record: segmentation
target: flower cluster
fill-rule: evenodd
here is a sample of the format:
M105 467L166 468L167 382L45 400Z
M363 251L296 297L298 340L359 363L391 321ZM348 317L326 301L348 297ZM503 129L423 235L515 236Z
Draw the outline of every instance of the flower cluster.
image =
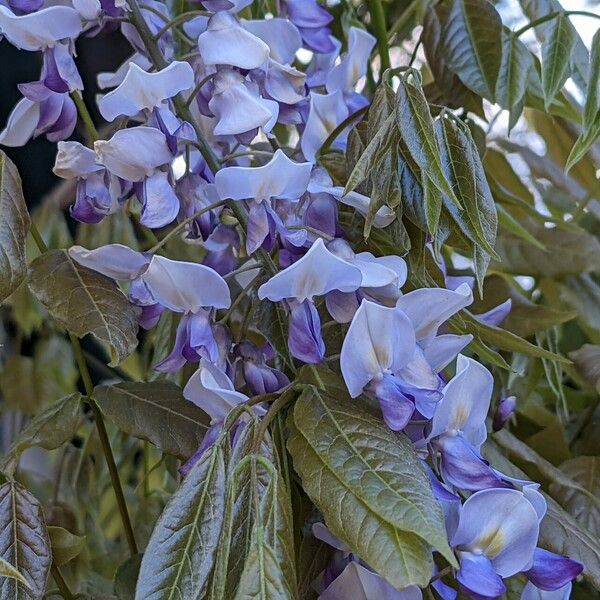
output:
M250 0L203 0L204 13L185 21L180 36L194 43L184 58L169 22L175 17L165 3L148 0L143 8L112 0L73 0L72 5L41 7L38 1L26 0L0 5L0 33L18 48L44 53L40 80L18 86L23 95L0 136L0 144L17 146L42 133L59 144L54 173L78 183L71 214L77 220L92 224L117 211L133 213L144 227L158 230L172 224L197 253L197 262L174 260L161 255L162 242L142 253L117 243L90 250L76 245L68 251L75 261L126 285L130 301L141 308L140 326L151 330L165 311L180 314L172 351L153 368L174 374L191 362L199 366L185 386L184 396L210 415L212 428L192 460L197 460L215 439L231 409L252 397L277 392L290 383L285 361L318 364L329 358L322 320L344 332L338 363L350 397L375 400L389 429L407 434L431 475L433 490L445 513L448 536L460 566L453 575L432 573L432 586L444 600L456 598L458 588L474 599L500 597L506 590L504 579L523 572L528 579L523 598L538 597L549 591L568 596L571 582L582 570L581 564L538 547L539 526L547 506L535 483L509 478L481 457L494 381L487 368L462 353L472 341L470 335L456 335L443 328L450 317L473 302L472 282L446 277L446 287L406 290L407 264L402 258L355 251L339 214L353 209L363 216L369 212L369 197L357 192L346 193L317 162L323 144L344 149L352 116L369 103L359 91L376 39L363 29L349 26L344 52L329 28L332 16L314 0L281 0L278 14L267 19L241 18ZM83 87L74 60L74 39L119 25L135 52L115 73L99 75L100 88L109 90L97 99L99 111L107 122L118 125L108 139L91 139L91 147L71 140ZM421 598L418 587L397 591L319 523L313 534L335 548L334 559L315 584L322 600ZM275 304L287 322L289 357L282 359L273 346L249 335L242 318L233 333L229 318L239 296L255 289L260 302ZM384 205L374 215L374 227L387 227L396 214ZM511 306L506 304L478 317L491 324L500 323ZM503 401L494 426L501 428L514 408L513 398ZM275 132L284 128L290 146L281 147ZM303 67L297 58L300 50L312 58ZM446 367L456 360L456 373L448 379ZM263 165L255 166L267 150L273 148Z

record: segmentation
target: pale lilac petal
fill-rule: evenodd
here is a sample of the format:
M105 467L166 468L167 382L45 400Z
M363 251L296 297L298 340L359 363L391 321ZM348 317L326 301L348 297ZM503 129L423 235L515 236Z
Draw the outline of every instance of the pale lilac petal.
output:
M531 504L520 491L509 489L487 489L475 493L466 500L462 508L458 527L451 541L452 546L468 551L480 551L490 559L496 572L502 577L508 577L528 567L531 563L539 532L537 515Z
M409 317L415 326L416 338L426 347L434 338L440 325L456 312L472 303L473 299L472 292L468 285L464 284L454 291L446 290L439 288L424 288L415 290L399 298L397 304Z
M506 589L501 577L497 574L490 560L485 555L466 552L461 554L460 563L460 568L456 574L456 578L462 586L479 597L490 598L495 598L505 593Z
M434 371L439 372L449 364L473 339L472 335L443 334L435 337L424 350L424 355Z
M206 412L211 418L211 423L222 422L229 413L232 408L246 401L248 397L244 394L236 391L231 381L223 371L206 359L201 359L199 368L189 379L183 391L184 397Z
M168 147L165 135L155 128L140 126L117 131L109 141L99 140L94 143L94 149L98 158L98 162L102 164L112 173L128 181L141 181L153 173L155 168L170 163L172 159L172 155Z
M167 172L158 171L144 181L142 185L143 190L142 197L138 199L143 203L140 219L140 223L149 228L157 228L162 227L174 221L179 212L180 206L179 201L171 184L169 181Z
M242 27L235 17L226 12L218 12L210 18L206 31L201 34L198 39L198 46L201 58L205 65L228 65L237 67L241 69L252 69L257 68L264 64L269 56L269 46L259 38Z
M220 70L213 79L215 91L208 104L210 111L214 114L218 121L213 131L215 135L235 135L244 133L269 124L273 117L271 110L252 88L247 85L243 77L238 73L232 70Z
M352 263L361 270L362 278L361 288L385 288L389 286L392 289L398 291L401 286L405 283L407 274L407 268L406 263L401 257L393 256L376 257L368 251L356 254Z
M385 422L390 429L394 431L401 431L407 426L415 410L415 403L409 399L403 391L399 380L390 375L385 374L381 380L373 387Z
M230 307L230 294L226 281L212 269L201 264L171 260L161 256L154 256L147 270L142 277L157 302L169 309L178 312L198 312L202 307L225 308Z
M538 588L532 583L528 582L524 587L521 595L520 600L567 600L571 597L572 585L570 582L563 587L554 591L545 591Z
M410 321L402 311L363 300L353 319L342 346L340 359L341 371L351 396L357 397L369 382L379 375L391 370L392 372L400 369L412 359L415 349L414 329Z
M85 177L94 172L100 171L104 168L96 163L96 155L93 150L82 145L81 143L73 141L60 141L57 145L57 153L53 170L56 175L65 179L69 179L79 177Z
M332 93L324 95L323 94L311 93L309 115L301 139L301 148L306 160L315 162L317 154L325 141L338 125L347 118L349 114L341 92L337 91Z
M293 67L280 64L270 59L264 82L264 88L268 95L275 100L288 105L293 105L303 100L305 96L305 74Z
M319 600L422 600L422 594L419 588L415 586L411 586L400 591L391 586L385 579L356 562L352 560L344 570L319 596Z
M262 167L227 167L218 171L215 177L215 184L220 198L237 200L252 199L258 202L273 198L286 199L294 201L299 199L307 189L311 171L311 163L298 163L291 160L281 150L277 150L270 161Z
M485 422L489 409L494 382L491 373L482 365L476 361L463 355L458 355L456 374L443 389L443 396L437 407L433 418L431 438L451 431L460 431L475 448L479 448L487 436Z
M90 21L94 20L100 15L102 8L100 0L72 0L73 6L76 9L83 19Z
M293 63L297 51L302 45L302 39L296 26L290 20L279 18L273 18L271 19L247 20L241 20L242 27L266 43L269 48L269 52L270 58L279 63L286 65Z
M66 44L58 44L45 52L44 57L47 53L51 53L57 73L63 81L67 83L68 89L63 91L83 90L83 83L75 62L70 46Z
M134 63L142 69L146 71L152 67L152 64L146 56L135 52L131 57L121 64L115 72L102 72L98 73L97 78L98 88L102 90L115 87L121 84L129 71L130 64Z
M364 30L356 27L351 27L348 36L348 50L339 63L333 67L327 78L326 87L328 92L352 90L361 77L365 76L370 54L376 43L376 38Z
M415 388L423 390L433 390L437 391L440 385L440 378L428 362L425 357L422 349L417 345L413 356L410 361L394 373L396 375L409 385ZM441 398L441 394L435 394L436 401Z
M500 431L508 421L511 416L516 410L517 400L515 396L508 396L501 400L494 415L492 426L494 432Z
M530 582L534 584L537 588L547 591L554 591L562 588L577 577L583 570L583 565L579 562L564 556L559 555L541 548L535 548L532 567L525 573Z
M0 4L0 33L7 38L10 43L20 49L33 51L42 50L55 45L60 39L75 39L81 31L82 27L80 16L75 9L67 6L52 6L29 14L18 16L14 14L6 7Z
M334 320L339 323L349 323L358 309L359 305L359 300L355 292L346 293L335 290L333 290L326 295L326 306L329 313Z
M147 72L134 63L130 63L127 73L121 84L114 90L101 97L98 101L98 107L103 117L108 121L112 121L120 116L133 116L145 109L150 109L160 106L164 100L174 97L182 91L191 89L194 85L194 73L192 68L187 62L175 61L158 72Z
M109 244L92 250L77 245L70 248L68 252L71 258L83 266L91 269L116 280L127 281L131 280L139 276L146 268L151 260L145 254L133 250L125 245L119 244Z
M275 302L287 298L294 298L301 302L307 299L311 300L315 296L321 296L335 289L346 292L354 291L360 286L361 276L359 270L328 251L321 238L313 244L309 250L301 259L274 276L259 288L258 295L261 300L266 298Z
M248 255L252 255L257 249L261 247L267 237L270 233L270 225L269 216L267 212L265 203L252 203L250 207L247 225L246 240L246 248ZM217 175L221 172L220 170Z
M32 137L37 127L38 122L40 118L40 105L26 98L22 98L17 104L10 115L5 129L0 134L0 145L11 147L16 147L25 145Z
M312 525L312 534L321 541L342 552L350 552L350 548L343 542L333 535L324 523L317 522Z
M368 214L370 199L369 197L354 191L344 195L342 186L330 186L322 189L329 192L342 203L355 208L364 218ZM387 206L382 206L376 213L373 224L377 228L385 228L395 220L396 214L394 210Z
M474 315L477 319L489 325L499 327L508 316L511 310L512 304L512 299L507 299L507 300L486 312Z

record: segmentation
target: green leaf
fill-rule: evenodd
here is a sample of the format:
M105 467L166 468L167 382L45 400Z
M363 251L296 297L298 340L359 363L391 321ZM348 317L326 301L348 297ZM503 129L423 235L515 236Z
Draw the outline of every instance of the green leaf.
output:
M477 335L482 341L503 351L518 352L534 357L550 359L565 363L570 363L568 359L531 343L524 339L505 329L487 324L479 320L467 310L463 310L461 314L466 324L464 333L469 332Z
M0 463L0 470L9 475L14 473L20 454L29 447L39 446L49 450L58 448L72 437L77 431L81 417L80 411L81 397L80 393L73 393L48 406L34 417L20 433L18 437L13 443L6 455Z
M103 413L113 421L118 428L130 435L149 441L165 452L185 460L191 456L197 449L208 428L209 419L203 411L183 397L181 389L170 381L156 381L151 383L131 382L96 387L93 395Z
M22 584L27 588L30 588L29 584L27 580L23 575L8 562L2 558L0 558L0 577L5 578L9 578L13 579Z
M383 159L390 148L397 138L397 133L394 114L392 114L384 121L364 150L351 172L349 176L344 191L344 195L354 190L362 181L364 181Z
M548 507L547 512L540 525L540 545L556 553L567 556L584 564L583 576L595 587L600 590L600 545L597 538L581 527L573 517L559 506L551 497L544 493ZM498 469L509 476L521 479L528 479L527 474L517 467L504 456L496 443L489 438L483 448L485 457Z
M260 301L254 311L254 322L259 332L273 347L282 358L289 366L293 365L293 360L290 355L287 341L288 339L289 319L281 303L275 303L267 301Z
M596 237L584 232L567 231L556 228L548 228L533 226L528 230L546 248L546 252L533 246L528 242L514 235L502 233L498 237L495 248L501 259L493 264L493 268L499 271L518 275L541 276L557 278L563 276L572 274L577 275L590 271L596 271L600 269L600 243Z
M456 197L451 185L446 178L442 166L434 130L434 126L428 106L421 87L402 80L397 92L396 122L406 149L420 170L424 172L434 186L460 208L460 203Z
M138 317L141 309L132 305L119 289L114 281L73 261L65 250L54 250L40 256L32 262L29 280L29 287L34 294L47 308L52 317L71 333L81 338L87 334L91 334L110 345L112 359L111 366L115 366L130 354L137 345Z
M535 237L500 204L496 204L499 225L509 233L533 245L543 251L546 252L546 247Z
M583 123L583 131L576 141L569 155L565 169L569 171L572 166L580 160L600 137L600 29L595 34L592 41L590 62L590 72L584 108Z
M223 519L225 500L225 467L222 448L216 444L203 455L190 471L179 488L171 498L156 525L142 560L136 591L136 600L165 600L201 598L204 594L213 565Z
M16 290L25 278L27 273L26 242L31 223L23 195L20 178L16 167L4 152L0 149L0 302L2 302Z
M503 33L502 60L496 86L496 102L501 106L509 111L509 132L513 128L522 112L526 90L530 73L533 68L533 59L530 51L515 35L505 30Z
M15 578L0 578L0 597L13 600L41 600L44 594L51 563L51 553L49 540L43 516L42 508L36 498L16 481L9 481L0 487L0 554L0 558L7 562L19 572L27 580L27 586Z
M576 40L572 26L567 15L563 13L554 20L552 28L549 29L549 33L542 42L542 84L546 108L547 109L563 86L570 74L570 59Z
M138 578L143 555L138 553L126 559L118 568L115 574L114 581L114 593L118 600L131 600L135 595L136 582Z
M495 255L494 246L497 230L498 221L495 204L489 188L478 152L467 127L460 125L444 112L440 118L443 134L443 142L445 147L450 177L457 195L475 234L473 241L479 243L487 253Z
M290 501L281 476L272 463L264 457L250 457L249 462L256 462L252 469L251 484L253 492L251 502L254 514L249 548L234 600L295 600L297 596L294 550L292 535L293 524L290 509ZM264 494L260 494L257 483L258 476L257 471L266 471L268 482Z
M71 561L82 552L86 545L86 537L76 535L67 530L62 527L56 526L48 526L47 530L49 535L51 545L53 562L59 567Z
M491 3L486 0L453 0L452 8L444 29L443 42L447 64L460 78L465 85L481 96L493 102L495 98L496 83L501 64L502 54L502 24L499 14Z
M600 504L591 500L589 495L580 492L570 487L563 486L555 482L551 487L551 493L561 504L564 509L571 514L582 527L591 534L600 537ZM562 463L560 468L567 476L578 484L596 499L600 500L600 457L592 456L579 456Z
M295 468L301 477L305 491L324 515L327 526L359 556L398 589L411 585L427 585L432 568L429 545L434 546L454 565L454 558L447 541L440 507L432 494L429 480L408 439L402 434L392 432L383 422L360 404L361 400L352 400L345 394L336 394L336 399L310 385L305 389L296 403L289 423L291 434L288 444Z

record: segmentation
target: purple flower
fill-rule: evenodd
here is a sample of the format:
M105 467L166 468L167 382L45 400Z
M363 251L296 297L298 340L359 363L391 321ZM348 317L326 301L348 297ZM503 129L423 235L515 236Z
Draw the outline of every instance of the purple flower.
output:
M530 569L525 573L530 582L538 588L545 591L555 591L563 588L578 576L583 570L582 564L565 556L559 555L541 548L536 548L533 557L533 563Z
M289 384L289 380L285 374L278 370L267 365L265 361L265 355L260 349L250 342L246 341L236 345L235 354L239 357L241 364L241 369L244 380L250 389L253 395L262 395L279 391L280 389Z
M515 396L509 396L502 399L500 402L494 415L492 427L495 432L496 432L502 429L508 421L512 414L515 412L517 400Z
M314 0L286 0L285 4L286 6L289 19L296 25L306 46L313 51L321 53L327 53L332 52L335 48L331 38L331 31L328 26L334 18Z
M450 542L458 556L460 565L457 578L463 588L474 597L498 597L507 590L502 580L531 567L539 532L538 516L532 505L520 491L508 489L489 489L475 493L466 500L461 509L458 525Z

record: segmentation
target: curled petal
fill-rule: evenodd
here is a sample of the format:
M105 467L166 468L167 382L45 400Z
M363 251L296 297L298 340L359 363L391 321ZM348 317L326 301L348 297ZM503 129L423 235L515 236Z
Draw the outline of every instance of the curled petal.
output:
M399 370L411 360L415 352L415 343L414 330L411 322L403 312L395 308L387 308L364 299L353 319L342 346L340 359L341 371L351 396L356 398L374 378L389 371L394 372Z
M212 269L201 264L171 260L164 257L155 255L152 259L148 268L142 277L156 301L168 309L178 312L197 312L203 307L226 308L230 306L230 295L228 286L221 276Z
M487 489L475 493L466 500L462 507L458 527L451 541L451 545L461 550L483 553L490 559L496 572L502 577L507 577L530 567L539 532L537 515L531 504L520 491L509 489Z
M509 299L486 312L481 314L475 315L477 319L489 325L499 327L508 316L511 310L513 300Z
M395 431L401 431L407 426L415 410L415 405L404 392L398 380L387 373L374 387L374 391L379 403L380 408L384 419L389 428Z
M243 20L241 23L242 27L260 39L268 45L269 49L270 58L277 62L285 65L289 65L294 61L296 52L302 45L302 39L296 26L290 20L279 18L271 18L273 19Z
M458 311L472 303L473 299L471 288L466 284L462 284L454 291L437 288L424 288L415 290L399 298L397 305L409 316L415 327L416 339L422 342L425 347L431 342L441 324Z
M341 92L337 91L332 93L324 95L315 93L311 93L309 114L301 140L301 149L307 161L315 162L317 154L325 141L338 125L347 118L349 114Z
M265 63L269 56L269 46L258 37L242 27L235 17L226 12L218 12L210 18L206 31L201 34L198 39L198 48L204 65L228 65L244 69L256 69Z
M245 394L236 391L231 381L224 372L208 360L201 358L199 368L190 378L183 391L184 397L205 411L211 418L212 423L222 422L233 407L245 402L248 398Z
M333 290L326 295L326 306L329 313L334 320L339 323L349 323L358 309L360 302L356 292L352 292L346 293Z
M77 177L85 177L94 172L100 171L104 168L96 163L96 155L93 150L82 145L81 143L73 141L60 141L57 145L57 153L53 170L56 175L65 179L69 179Z
M302 258L273 277L259 288L258 293L260 299L267 298L274 302L287 298L294 298L300 302L314 297L323 295L333 290L348 292L356 290L360 286L361 278L359 270L328 251L320 237Z
M537 547L534 552L532 567L525 573L529 580L538 588L547 591L553 591L562 588L577 577L583 570L583 565L577 561L571 559Z
M435 337L424 350L425 357L435 372L439 372L448 365L451 361L455 359L458 353L462 351L473 339L472 335L466 335L444 334Z
M75 39L81 31L82 27L80 16L75 9L67 6L52 6L29 14L18 16L12 13L6 6L0 5L0 33L7 38L10 43L20 49L32 51L43 50L48 47L54 46L61 39Z
M143 54L135 53L122 64L121 64L115 72L102 72L98 73L97 78L98 88L102 90L110 88L116 87L122 83L129 71L131 62L135 64L145 71L152 67L152 63Z
M40 117L40 104L23 97L17 104L10 115L6 127L0 134L0 145L12 147L17 147L25 145L32 137L37 127Z
M309 301L300 302L290 302L291 313L290 328L288 340L288 346L292 355L302 361L309 364L317 364L323 361L325 351L325 347L321 332L321 324L319 315L313 303Z
M146 269L151 259L141 252L137 252L126 246L121 244L109 244L92 250L77 245L70 248L68 252L72 259L83 266L91 269L116 280L125 281L129 281L138 277Z
M558 590L552 591L545 591L538 588L532 583L528 582L523 589L520 600L567 600L571 597L572 585L570 582Z
M502 399L500 402L494 415L492 427L495 432L496 432L502 429L516 409L516 396L509 396Z
M215 184L220 198L225 199L229 198L234 200L253 199L258 202L274 198L297 201L307 189L311 171L311 163L298 163L291 160L281 150L277 150L270 161L262 167L227 167L218 171L215 177Z
M299 27L306 28L322 28L329 24L333 19L332 15L314 0L287 0L286 4L289 16L293 23Z
M275 100L284 104L291 105L295 104L303 100L305 96L305 74L291 66L282 65L270 59L264 82L264 88L268 95Z
M431 437L450 432L460 431L464 436L474 447L479 448L487 436L485 422L489 408L494 381L491 373L479 362L459 354L457 364L457 373L443 389L443 396L436 409L433 419Z
M329 93L337 91L344 91L353 89L361 77L365 76L370 54L376 42L376 38L364 30L356 27L351 27L348 36L348 51L339 63L333 67L327 78L326 87Z
M149 228L157 228L162 227L174 221L179 212L180 206L179 201L171 184L169 181L167 172L158 171L143 181L139 186L141 189L139 193L139 199L142 203L142 209L140 219L140 223Z
M153 173L156 168L171 162L172 155L168 147L165 135L157 129L141 126L117 131L109 141L99 140L94 143L94 148L99 162L105 166L110 172L128 181L141 181Z
M114 90L101 97L98 102L98 107L103 117L108 121L112 121L119 116L133 116L142 110L155 108L161 105L164 100L174 97L182 91L191 89L194 85L194 73L192 68L187 62L174 61L165 68L157 72L147 72L134 63L129 63L128 71L120 85Z
M503 582L501 577L497 574L490 560L485 555L467 552L461 553L460 562L460 568L457 573L456 578L462 586L479 597L494 598L500 596L506 592L506 587Z

